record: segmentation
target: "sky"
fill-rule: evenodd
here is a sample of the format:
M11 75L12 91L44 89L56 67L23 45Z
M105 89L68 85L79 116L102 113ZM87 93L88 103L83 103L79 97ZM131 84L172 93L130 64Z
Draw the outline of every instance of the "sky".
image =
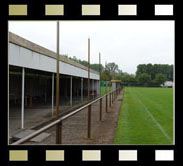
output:
M79 59L84 60L88 60L88 38L90 38L90 49L91 63L99 63L99 51L101 54L101 61L104 66L106 63L115 62L123 72L127 72L131 74L135 74L138 64L146 64L150 63L155 64L174 64L174 21L59 21L60 27L60 54L66 54L70 57L74 56ZM56 21L9 21L9 31L14 33L20 36L46 48L56 52Z

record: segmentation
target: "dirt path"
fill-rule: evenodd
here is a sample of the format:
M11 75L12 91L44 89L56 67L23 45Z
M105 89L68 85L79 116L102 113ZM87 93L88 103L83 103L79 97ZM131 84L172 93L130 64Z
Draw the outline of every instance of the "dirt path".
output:
M118 96L110 108L108 105L108 111L106 114L105 109L105 99L102 100L103 108L102 112L103 114L102 121L99 120L99 102L95 103L92 107L92 115L91 124L92 128L91 133L92 138L91 139L87 139L87 117L88 109L85 109L64 121L63 123L62 132L62 144L113 144L114 137L116 128L121 105L122 93L118 95ZM40 143L27 142L26 144L55 144L55 127L54 127L45 132L52 134L42 142Z

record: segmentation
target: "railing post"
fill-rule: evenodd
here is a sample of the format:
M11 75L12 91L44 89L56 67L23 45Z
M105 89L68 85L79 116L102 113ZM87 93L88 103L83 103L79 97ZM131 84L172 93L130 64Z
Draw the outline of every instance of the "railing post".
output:
M102 97L100 100L100 115L99 118L100 116L100 121L102 121Z
M111 94L112 96L112 105L113 103L113 90Z
M108 98L106 94L106 113L108 109Z
M110 108L111 106L111 92L109 96L110 98L110 102L109 100L110 104Z
M56 129L58 133L57 134L56 140L56 144L62 144L62 122L61 122L56 125Z
M113 93L112 91L111 95L112 105L113 103Z
M87 133L88 138L91 138L91 105L89 105L88 110L88 135Z

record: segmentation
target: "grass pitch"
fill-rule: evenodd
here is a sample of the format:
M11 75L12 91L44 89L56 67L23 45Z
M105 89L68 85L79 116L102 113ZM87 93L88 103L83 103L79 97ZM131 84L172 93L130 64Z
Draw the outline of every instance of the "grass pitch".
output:
M173 144L173 88L149 88L129 87L125 87L121 109L115 136L114 140L114 144L158 144L156 145L163 144Z

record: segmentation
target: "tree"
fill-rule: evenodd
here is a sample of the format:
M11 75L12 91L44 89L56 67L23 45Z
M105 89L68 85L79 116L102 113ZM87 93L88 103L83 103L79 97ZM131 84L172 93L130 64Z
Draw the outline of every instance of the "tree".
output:
M113 62L114 63L108 63L106 66L106 70L113 73L118 72L119 68L118 70L118 65Z
M101 71L105 70L104 69L103 65L101 64L102 65L96 64L90 64L91 69L92 69L99 72L99 65L101 67Z
M109 75L104 72L102 72L101 75L101 81L109 81L110 79Z
M123 76L122 74L120 80L121 80L123 85L133 85L133 86L137 84L136 78L135 75L126 73L123 73Z
M147 73L147 71L146 67L147 69L146 64L139 64L137 67L136 75L138 76L139 75L143 73Z
M87 67L88 67L88 62L84 60L82 61L79 62L79 63Z
M157 84L157 85L161 85L162 84L167 80L166 76L160 73L156 74L155 80Z
M139 84L144 85L148 85L148 84L151 79L150 75L146 73L142 73L143 74L139 74L137 77L137 80Z
M139 74L146 73L150 75L152 80L154 80L156 75L156 74L160 73L164 75L167 79L168 80L173 80L173 65L163 64L156 64L152 65L151 63L147 64L139 64L137 67L136 75L138 76Z

